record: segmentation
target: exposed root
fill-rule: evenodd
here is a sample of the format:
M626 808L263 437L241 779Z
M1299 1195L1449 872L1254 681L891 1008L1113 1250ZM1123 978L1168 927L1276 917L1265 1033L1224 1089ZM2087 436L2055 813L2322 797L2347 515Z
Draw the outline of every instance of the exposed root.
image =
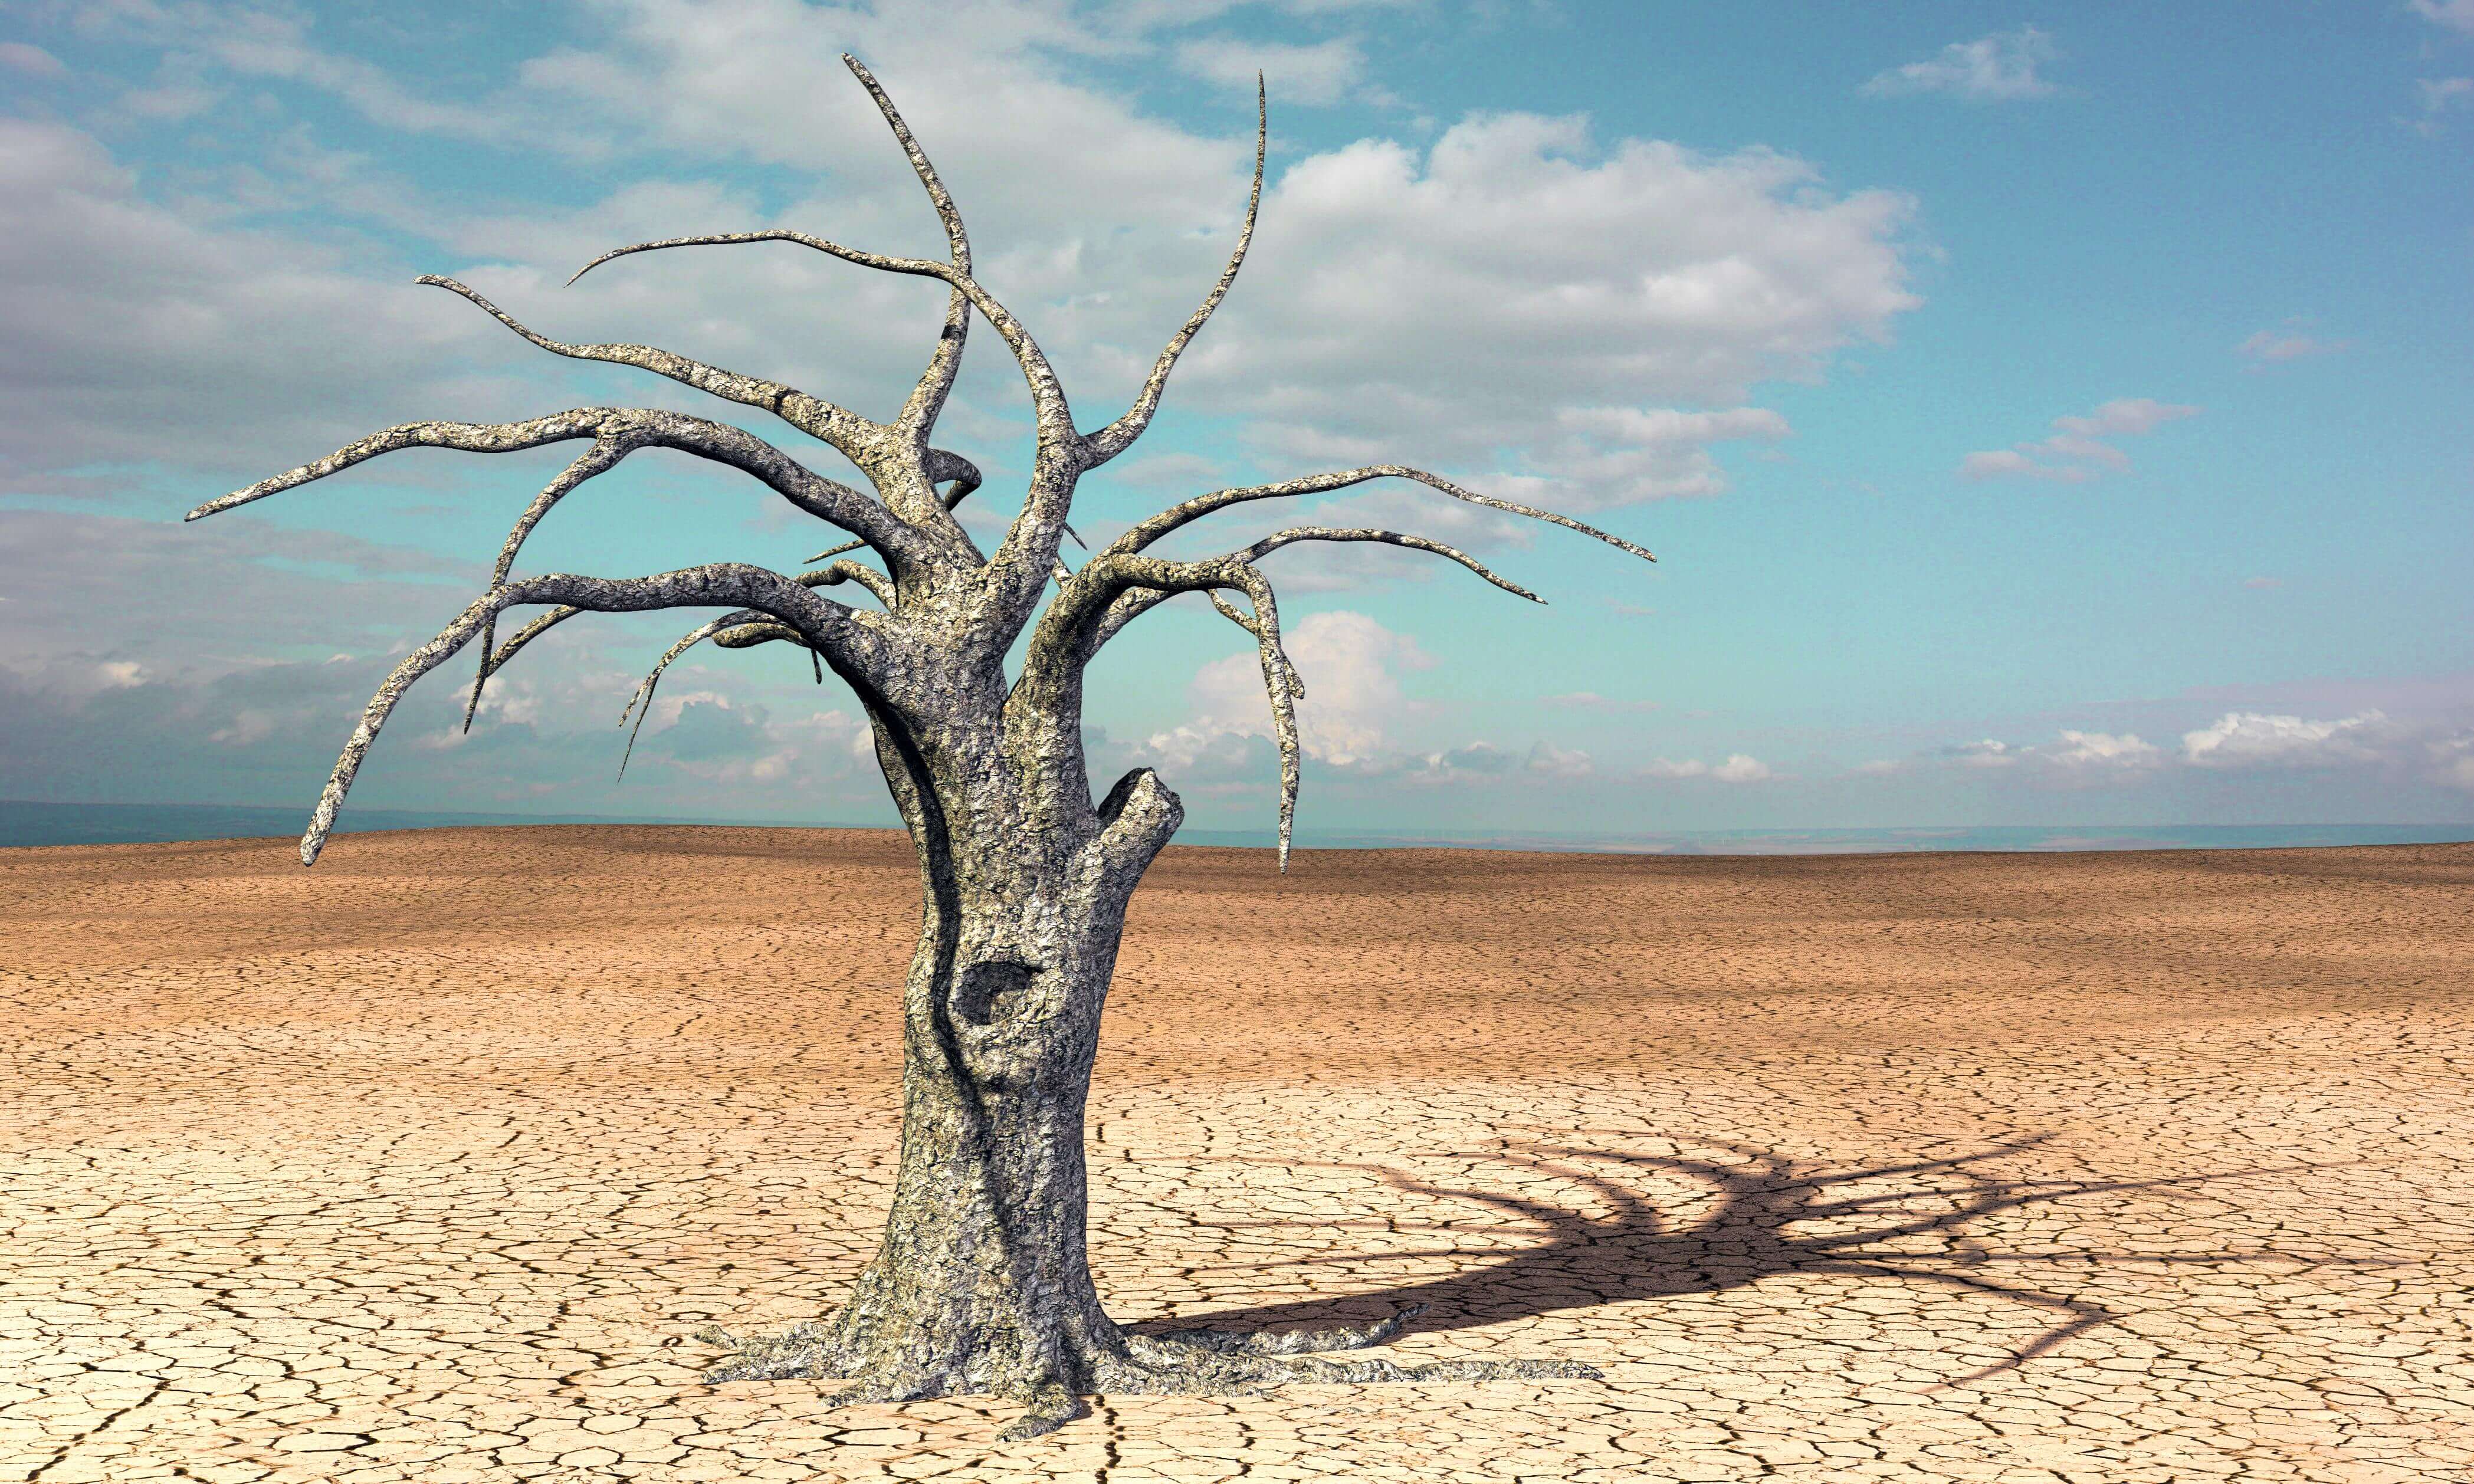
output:
M1412 1304L1378 1322L1364 1326L1274 1333L1225 1330L1184 1330L1148 1338L1148 1344L1185 1347L1224 1354L1275 1355L1300 1355L1367 1348L1385 1344L1396 1336L1407 1322L1426 1310L1426 1304Z
M1048 1375L1004 1393L1025 1410L999 1433L1000 1441L1018 1442L1053 1432L1081 1414L1079 1394L1209 1396L1256 1395L1289 1384L1355 1384L1603 1377L1593 1366L1572 1361L1459 1359L1406 1365L1385 1358L1325 1359L1322 1353L1370 1348L1388 1343L1424 1307L1419 1304L1366 1326L1273 1334L1195 1329L1153 1336L1119 1333L1114 1343L1083 1356L1079 1386ZM705 1373L708 1382L833 1376L851 1382L826 1399L830 1406L909 1401L951 1394L961 1389L917 1374L854 1360L836 1341L829 1324L809 1323L773 1337L741 1339L714 1325L696 1332L696 1338L731 1352Z
M1018 1419L998 1433L999 1442L1022 1442L1055 1431L1080 1414L1079 1400L1072 1390L1060 1382L1051 1379L1035 1385L1020 1399L1026 1409Z
M854 1369L825 1324L802 1324L777 1336L740 1339L716 1325L695 1331L695 1339L727 1349L732 1353L707 1370L705 1379L709 1382L813 1377L837 1377L851 1375ZM837 1403L854 1403L881 1399L845 1394L836 1399Z

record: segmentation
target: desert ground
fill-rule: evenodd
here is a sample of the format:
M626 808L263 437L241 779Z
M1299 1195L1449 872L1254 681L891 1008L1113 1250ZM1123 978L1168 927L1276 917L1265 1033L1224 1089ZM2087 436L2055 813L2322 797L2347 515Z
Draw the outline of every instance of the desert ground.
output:
M0 850L0 1479L278 1481L1016 1479L2432 1481L2474 1474L2474 845L2246 852L1686 859L1433 851L1301 853L1284 879L1262 851L1172 849L1136 900L1094 1086L1092 1253L1113 1313L1128 1325L1296 1327L1427 1306L1388 1354L1580 1358L1605 1379L1295 1389L1237 1399L1100 1398L1060 1434L1017 1445L991 1441L1011 1409L969 1399L827 1410L831 1381L700 1383L707 1324L758 1332L821 1314L871 1250L895 1152L897 987L915 922L916 874L901 839L861 832L589 827L340 836L311 872L279 840Z

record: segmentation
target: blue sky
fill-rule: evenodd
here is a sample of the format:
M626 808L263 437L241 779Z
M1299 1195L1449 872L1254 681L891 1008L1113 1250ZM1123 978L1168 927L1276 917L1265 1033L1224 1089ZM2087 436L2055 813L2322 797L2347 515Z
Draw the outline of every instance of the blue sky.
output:
M1464 544L1553 603L1537 609L1406 554L1304 548L1271 559L1307 682L1307 828L1574 830L2029 823L2440 822L2474 818L2473 426L2474 0L2106 7L1380 3L826 6L616 0L570 6L398 9L85 3L0 9L0 797L305 804L386 666L477 592L507 522L566 456L408 453L199 524L185 508L397 421L517 419L589 401L713 408L656 377L548 358L414 275L454 273L554 337L647 341L882 413L908 385L942 305L933 288L767 247L638 258L560 286L599 250L646 237L786 225L888 251L938 252L934 220L837 53L868 60L954 184L988 281L1052 351L1086 425L1105 420L1216 272L1243 207L1256 67L1272 92L1271 175L1255 254L1138 451L1085 483L1076 523L1096 536L1201 489L1374 461L1404 461L1606 524L1660 553L1655 571L1561 532L1504 523L1402 486L1319 508ZM382 741L354 795L365 806L889 822L853 707L781 653L712 654L674 669L622 784L618 705L685 618L571 624L514 672L468 739L439 680ZM1094 771L1159 765L1201 826L1269 828L1274 765L1251 649L1207 608L1180 601L1128 632L1096 672ZM832 540L743 483L648 456L562 507L526 552L537 567L627 573L727 557L788 567ZM980 520L1001 523L1029 442L1018 379L983 335L944 435L991 473ZM734 417L837 473L821 445ZM1216 531L1233 546L1311 505Z

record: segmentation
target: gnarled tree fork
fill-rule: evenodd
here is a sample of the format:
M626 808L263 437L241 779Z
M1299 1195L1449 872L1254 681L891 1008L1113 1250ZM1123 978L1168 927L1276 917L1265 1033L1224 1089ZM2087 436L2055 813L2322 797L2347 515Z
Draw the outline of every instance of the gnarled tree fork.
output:
M466 724L492 676L546 630L580 614L718 608L665 654L635 698L646 702L663 668L701 640L729 649L788 644L852 688L870 721L883 773L918 853L923 891L920 936L904 988L903 1125L896 1189L879 1251L833 1315L770 1340L733 1341L714 1378L837 1375L847 1401L979 1394L1013 1398L1026 1409L1007 1435L1028 1438L1063 1423L1085 1394L1249 1391L1287 1381L1342 1382L1594 1375L1575 1363L1458 1360L1421 1366L1327 1354L1389 1342L1408 1314L1364 1327L1299 1334L1132 1334L1104 1313L1087 1262L1084 1109L1099 1029L1129 896L1183 817L1178 798L1150 767L1131 770L1095 800L1081 741L1084 675L1101 647L1141 615L1180 594L1201 593L1255 642L1281 758L1278 864L1286 870L1298 778L1298 673L1287 653L1265 555L1301 542L1373 542L1440 554L1520 597L1536 596L1445 544L1391 530L1300 525L1206 560L1154 556L1152 544L1221 509L1400 477L1482 507L1557 523L1647 559L1638 547L1568 518L1476 494L1422 470L1385 464L1204 494L1146 519L1069 571L1059 552L1078 481L1142 437L1180 355L1221 303L1243 263L1260 205L1268 111L1259 87L1254 187L1226 270L1159 355L1129 408L1095 432L1079 430L1057 375L1025 326L976 279L961 214L898 111L867 68L845 57L899 141L945 229L944 259L883 255L788 230L683 237L621 247L585 266L656 249L790 242L865 268L940 281L949 291L940 336L898 414L880 422L785 385L640 345L561 343L535 332L458 281L427 277L554 354L638 367L774 416L839 450L865 477L869 490L823 477L744 428L675 412L592 406L510 424L416 423L394 427L191 511L194 520L297 487L394 450L426 446L491 453L582 442L587 448L514 523L486 592L386 677L344 749L300 846L313 864L367 750L410 685L476 640L479 656ZM849 540L811 561L860 550L874 556L791 573L728 562L625 579L513 573L523 542L553 506L639 450L658 447L736 468ZM1019 364L1036 418L1036 450L1023 503L993 553L983 552L952 512L982 481L973 463L933 443L975 316L987 322ZM514 609L543 609L501 643L497 620ZM862 608L824 596L845 583L876 600ZM1018 673L1008 679L1007 653L1028 634Z

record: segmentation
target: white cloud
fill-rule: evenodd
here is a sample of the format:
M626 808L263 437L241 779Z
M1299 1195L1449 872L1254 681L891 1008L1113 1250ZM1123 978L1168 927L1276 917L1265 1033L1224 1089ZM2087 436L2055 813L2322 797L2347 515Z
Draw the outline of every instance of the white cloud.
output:
M1364 57L1356 42L1344 36L1309 44L1244 40L1231 37L1206 37L1179 43L1174 52L1177 67L1188 75L1253 94L1259 70L1270 96L1281 102L1324 106L1341 101L1358 85L1364 75Z
M1411 638L1395 633L1366 615L1343 610L1311 615L1286 629L1285 645L1308 690L1297 706L1301 749L1310 758L1335 766L1373 760L1396 735L1398 723L1417 710L1401 692L1400 672L1430 668L1435 662ZM1174 761L1190 761L1221 736L1272 738L1273 731L1258 658L1250 651L1205 664L1187 689L1192 718L1173 732L1152 737L1151 750Z
M2060 732L2060 745L2045 753L2055 763L2070 766L2146 766L2161 761L2163 755L2160 749L2132 734L2108 734L2066 729Z
M2022 477L2074 483L2129 468L2129 458L2104 439L2144 435L2166 423L2195 416L2201 408L2143 399L2117 399L2102 404L2089 415L2056 417L2051 436L2004 450L1971 452L1957 469L1961 477L1977 480L2000 477Z
M2248 364L2246 369L2259 370L2268 366L2308 357L2336 353L2348 348L2348 342L2324 340L2299 332L2281 332L2263 329L2250 335L2234 348Z
M0 67L27 77L50 79L64 76L68 70L52 53L24 41L0 42Z
M2438 134L2442 114L2474 103L2474 77L2455 76L2446 78L2419 80L2416 85L2420 109L2419 116L2406 122L2428 137Z
M238 458L286 464L404 415L402 398L415 387L432 398L424 414L473 403L473 384L458 377L449 350L471 330L448 326L408 289L348 267L337 250L195 219L138 197L133 178L95 138L53 121L0 118L0 273L12 288L0 298L0 340L12 348L0 368L0 461L20 469L61 469L95 460L169 461L187 471ZM367 365L376 375L341 374Z
M2195 766L2217 767L2284 765L2301 766L2370 759L2376 754L2368 743L2385 716L2374 709L2342 719L2314 720L2292 715L2268 715L2247 712L2227 713L2212 724L2183 735L2183 760Z
M1864 95L1881 97L1934 92L1948 93L1972 101L2013 101L2052 97L2057 87L2037 74L2039 65L2059 58L2049 36L2029 25L2016 31L1995 33L1973 41L1952 43L1933 58L1886 70L1866 81L1861 89Z
M1254 415L1254 437L1286 465L1400 460L1463 474L1509 495L1583 510L1724 487L1710 444L1786 435L1778 413L1741 405L1761 379L1816 377L1830 355L1852 341L1885 339L1893 318L1920 302L1907 290L1902 238L1911 203L1888 191L1831 197L1807 163L1758 148L1713 158L1651 139L1594 145L1583 118L1510 113L1471 117L1445 131L1427 151L1371 138L1297 162L1269 193L1246 276L1193 358L1190 406ZM1123 342L1121 376L1131 381L1153 353L1159 329Z
M1776 776L1768 766L1747 754L1735 753L1714 766L1697 759L1677 760L1656 759L1644 765L1639 770L1641 776L1652 778L1678 779L1706 777L1732 784L1759 782Z
M2474 36L2474 0L2410 0L2410 9L2415 13L2430 21L2469 36Z
M1595 768L1593 761L1586 751L1563 748L1542 739L1535 743L1524 765L1531 775L1559 780L1574 780L1593 775Z

